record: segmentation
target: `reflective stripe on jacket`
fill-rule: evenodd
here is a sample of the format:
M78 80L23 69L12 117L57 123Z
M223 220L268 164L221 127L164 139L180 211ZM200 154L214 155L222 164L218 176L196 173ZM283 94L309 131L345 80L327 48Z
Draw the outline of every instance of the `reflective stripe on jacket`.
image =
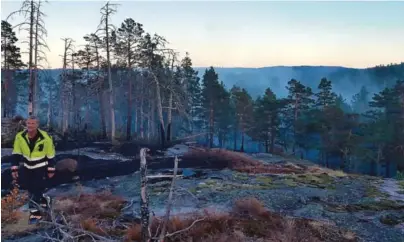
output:
M53 159L55 156L55 149L52 138L45 131L38 129L38 138L34 144L30 144L27 130L19 132L16 136L14 142L12 155L16 155L21 157L21 160L16 160L14 164L18 166L19 161L24 161L24 166L29 169L33 169L49 165L49 166L53 167L54 165Z

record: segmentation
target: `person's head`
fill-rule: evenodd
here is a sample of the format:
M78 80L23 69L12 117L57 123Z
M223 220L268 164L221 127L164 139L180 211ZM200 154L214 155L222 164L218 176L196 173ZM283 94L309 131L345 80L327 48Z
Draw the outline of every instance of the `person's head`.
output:
M37 117L35 116L30 116L26 121L26 125L28 132L33 132L37 129L39 125L39 121Z

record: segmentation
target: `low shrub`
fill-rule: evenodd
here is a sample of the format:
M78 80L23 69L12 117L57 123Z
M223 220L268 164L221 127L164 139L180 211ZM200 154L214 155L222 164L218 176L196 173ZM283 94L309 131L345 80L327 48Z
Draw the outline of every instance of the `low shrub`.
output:
M17 187L14 187L8 195L1 199L1 221L2 227L7 224L12 223L16 223L21 217L21 212L17 209L22 206L28 201L28 197L26 193L21 193Z

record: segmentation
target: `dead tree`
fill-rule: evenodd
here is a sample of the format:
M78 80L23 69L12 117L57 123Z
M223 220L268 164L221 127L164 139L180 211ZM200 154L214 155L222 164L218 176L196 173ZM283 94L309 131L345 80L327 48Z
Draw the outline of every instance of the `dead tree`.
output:
M29 115L33 114L33 99L34 85L33 72L34 64L33 59L34 43L34 38L35 32L34 34L35 15L36 9L34 0L25 0L22 4L19 10L11 13L7 18L11 17L17 14L23 15L26 19L21 23L14 27L21 27L27 25L29 26L28 30L29 36L29 46L28 50L29 58L28 62L29 74L29 83L28 106L28 113Z
M146 157L148 151L150 151L146 148L142 148L140 151L140 169L141 187L141 191L140 189L141 195L141 240L142 242L146 242L150 241L151 234L150 229L149 221L150 217L149 208L149 197L147 191L147 168Z
M117 12L116 8L119 4L110 4L108 1L101 9L101 15L102 15L100 23L96 31L103 31L105 35L105 45L107 57L108 72L109 94L110 109L111 121L111 140L114 141L115 139L115 117L114 106L113 89L111 73L111 65L110 54L111 42L115 27L110 23L110 19L111 15Z
M38 101L38 88L40 85L38 76L38 72L39 68L37 67L43 67L39 64L42 60L46 61L46 55L40 47L43 47L50 51L45 39L43 38L47 36L47 31L44 24L43 18L45 15L41 10L41 5L42 1L39 0L37 4L36 10L35 23L35 36L34 59L34 66L33 81L34 85L33 98L33 111L36 116L39 108Z
M103 100L104 84L104 74L101 68L101 62L102 58L100 52L100 50L102 42L99 36L98 37L95 33L91 33L93 34L87 35L83 38L88 42L94 53L95 54L96 68L97 69L96 78L95 82L91 85L90 89L91 89L95 90L98 97L100 107L100 111L99 113L100 115L101 127L102 139L106 138L107 135L106 130L105 109L105 105Z
M13 17L16 14L23 15L25 18L23 22L18 24L13 28L18 27L20 29L27 30L29 37L29 41L23 41L20 43L28 43L29 48L28 49L29 61L28 59L29 76L29 80L28 107L28 111L29 115L36 113L35 97L36 95L37 85L36 81L37 77L38 62L42 59L46 59L44 52L40 50L41 46L45 47L49 50L44 39L47 34L44 24L43 18L44 14L40 9L42 1L40 0L37 2L33 0L25 0L22 4L20 9L16 11L11 13L7 18ZM29 26L26 28L23 26ZM38 55L42 53L42 56Z
M174 163L174 167L173 176L170 188L169 195L167 203L166 211L162 228L159 238L159 242L163 242L166 235L166 231L170 216L170 212L172 207L173 201L173 192L174 190L176 177L178 169L178 158L179 157L175 156Z
M72 92L72 85L71 81L69 81L67 68L69 63L68 57L73 50L73 48L72 50L74 40L70 38L62 38L65 44L64 43L63 65L63 70L61 76L61 92L62 112L61 125L63 134L66 135L68 131L69 123L69 119L70 103Z

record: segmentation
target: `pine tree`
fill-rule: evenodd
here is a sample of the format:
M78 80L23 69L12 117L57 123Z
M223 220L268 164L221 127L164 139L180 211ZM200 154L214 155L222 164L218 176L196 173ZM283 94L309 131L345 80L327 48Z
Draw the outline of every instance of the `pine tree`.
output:
M128 94L127 97L127 103L128 107L127 114L127 120L126 139L129 140L131 139L132 114L132 105L133 97L132 99L133 73L133 68L135 64L136 55L138 55L139 44L143 36L144 32L142 24L135 22L133 19L129 18L125 19L121 26L117 31L117 37L116 50L118 57L122 58L125 62L127 67L127 81L128 89L126 90Z
M112 14L116 13L116 8L119 4L110 4L108 1L101 9L101 15L102 15L100 23L98 27L98 31L102 31L105 35L103 39L106 52L107 56L108 80L109 90L109 95L111 127L111 132L110 137L111 141L115 141L115 112L113 86L111 72L111 56L110 58L112 46L115 38L115 32L113 31L113 27L110 19Z
M223 148L226 144L225 143L228 137L229 132L231 128L231 122L234 118L233 114L235 110L232 109L230 99L230 92L227 91L223 82L220 82L220 83L217 90L218 94L217 108L216 115L216 120L215 120L217 124L216 127L217 127L216 132L218 139L219 143L219 147Z
M267 88L264 95L262 97L258 97L255 102L254 113L254 124L250 134L253 138L253 139L264 143L267 154L269 152L273 153L276 139L279 135L281 120L281 112L287 103L288 99L277 99L276 95L272 91L270 88Z
M2 21L1 26L1 55L3 59L1 68L2 70L2 108L3 117L13 116L15 112L15 107L17 103L17 89L15 79L16 75L15 75L18 70L26 66L21 60L20 48L16 46L18 40L15 33L12 28L11 24L5 21Z
M313 94L311 88L305 86L298 81L293 79L288 82L288 86L286 87L289 92L287 99L287 104L285 109L284 120L286 132L292 134L292 151L294 154L297 146L305 143L305 117L311 106L313 102L312 96ZM285 143L288 143L289 137L286 134Z
M319 147L321 155L321 161L324 162L327 167L329 167L329 155L332 149L332 133L335 129L335 124L340 121L337 119L341 118L341 112L343 111L336 107L336 100L337 96L332 90L332 82L326 78L322 78L318 87L319 91L315 95L317 98L314 105L317 108L313 111L314 115L314 120L316 128L320 135L321 140Z
M336 100L337 96L333 91L332 93L332 83L331 81L326 79L327 78L322 78L319 85L318 86L319 92L314 95L318 98L316 99L315 105L317 108L322 109L326 108L327 106L334 105Z
M220 84L218 80L218 75L215 71L213 67L209 67L211 68L205 70L202 81L202 103L204 111L203 115L205 122L205 127L207 130L209 147L213 147L213 141L215 130L215 123L217 119L217 115L219 108L219 104L222 93L220 92L221 88Z
M105 75L102 68L102 63L105 62L101 55L102 41L100 37L94 33L88 35L84 36L84 38L90 48L91 53L85 54L89 57L86 57L87 61L91 63L92 55L95 59L95 66L94 66L96 74L92 78L88 79L89 83L88 83L90 94L98 96L98 100L100 120L101 134L101 139L105 139L107 137L106 124L106 120L105 109L106 111L105 103L103 99L104 87L105 89L104 80ZM93 90L93 92L90 91Z
M188 126L188 132L193 133L196 129L201 128L202 123L200 119L201 111L201 90L200 79L198 76L198 72L192 68L192 61L187 52L186 55L181 62L180 74L181 72L182 85L184 86L187 103L186 101L186 112L189 116L188 121L189 119Z
M252 116L253 116L253 101L251 97L246 90L246 89L235 86L231 89L231 94L235 108L235 115L237 120L238 128L238 129L241 133L242 138L241 143L241 147L240 149L243 153L244 149L244 138L245 134L248 130L250 128Z
M391 88L386 88L379 93L374 95L371 102L370 101L369 106L377 109L367 112L373 117L380 133L376 135L381 138L377 142L380 152L383 154L386 165L386 176L390 177L390 171L389 169L391 161L396 161L400 166L404 166L404 99L404 81L397 81L395 85Z

